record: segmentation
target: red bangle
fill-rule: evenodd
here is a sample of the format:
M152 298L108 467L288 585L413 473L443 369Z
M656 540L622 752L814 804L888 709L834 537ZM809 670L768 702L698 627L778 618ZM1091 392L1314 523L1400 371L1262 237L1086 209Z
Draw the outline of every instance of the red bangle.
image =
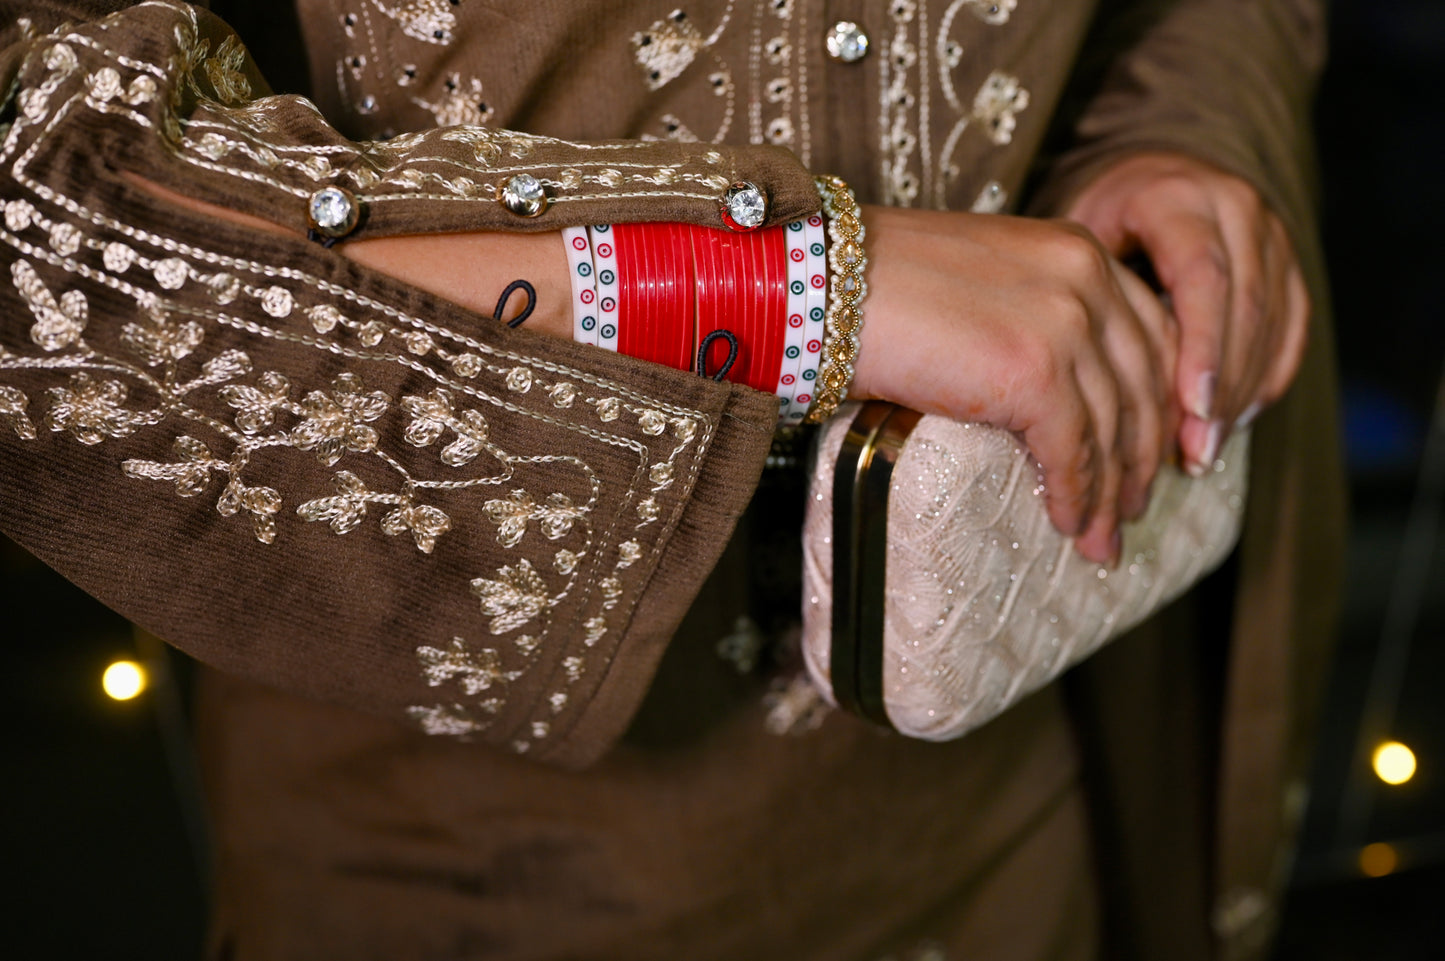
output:
M723 246L740 235L699 227L695 232L699 254L697 261L700 285L698 316L697 341L700 346L712 332L725 328L737 335L734 308L736 276L727 260L727 252ZM709 350L702 374L710 377L721 364L712 362L717 349L715 345Z
M651 329L649 322L650 294L647 284L647 273L642 258L641 233L644 225L630 223L615 225L619 280L619 322L618 351L634 358L645 358Z
M680 256L674 236L676 228L672 223L651 225L647 234L649 263L652 271L654 296L653 311L652 361L677 369L685 369L680 366L680 356L684 351L679 346L685 326L686 293L691 281L690 263Z
M696 309L696 284L689 232L683 224L668 224L668 230L674 259L677 281L675 289L675 312L670 322L669 365L680 370L689 370L694 362L695 346L693 339Z
M786 328L787 245L783 226L776 226L757 231L762 251L764 265L765 295L760 304L762 308L759 326L758 358L759 368L751 385L769 393L776 393L780 377Z

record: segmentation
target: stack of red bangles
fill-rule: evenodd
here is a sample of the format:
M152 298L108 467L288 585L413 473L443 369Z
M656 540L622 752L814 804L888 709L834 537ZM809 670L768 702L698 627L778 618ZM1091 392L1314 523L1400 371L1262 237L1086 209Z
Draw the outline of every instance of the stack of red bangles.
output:
M682 370L692 370L778 395L780 424L801 424L813 403L824 351L829 291L823 215L815 215L789 224L739 233L673 223L639 223L567 228L563 232L572 280L575 340Z

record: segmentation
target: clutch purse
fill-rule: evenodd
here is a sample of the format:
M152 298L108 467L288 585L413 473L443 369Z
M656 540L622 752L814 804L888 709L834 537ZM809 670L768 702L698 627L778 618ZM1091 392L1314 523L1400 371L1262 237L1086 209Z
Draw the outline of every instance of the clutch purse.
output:
M931 740L955 739L990 720L1188 589L1227 557L1239 535L1247 483L1248 436L1235 432L1210 470L1197 480L1168 465L1160 470L1145 515L1123 527L1122 561L1113 570L1085 560L1047 518L1038 464L1016 436L1005 430L925 415L886 403L847 404L819 431L804 528L804 654L810 676L825 697L838 705L913 737Z

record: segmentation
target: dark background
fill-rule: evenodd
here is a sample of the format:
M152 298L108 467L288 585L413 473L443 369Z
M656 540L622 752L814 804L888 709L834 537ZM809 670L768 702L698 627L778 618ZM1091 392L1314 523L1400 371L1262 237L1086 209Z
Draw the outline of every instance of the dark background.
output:
M1440 0L1343 0L1334 4L1332 60L1317 109L1324 179L1324 226L1339 328L1345 434L1354 510L1343 631L1311 789L1311 801L1278 949L1280 961L1408 961L1445 958L1445 594L1445 550L1436 544L1445 478L1445 404L1439 400L1445 349L1442 300L1445 274L1445 99L1445 3ZM205 853L184 729L184 700L190 666L181 656L138 645L126 624L0 538L0 628L11 654L4 703L13 714L13 765L6 778L5 873L23 894L9 902L6 949L55 957L178 959L198 957L203 932ZM118 656L142 659L176 679L128 703L110 702L98 686L103 667ZM1409 744L1420 760L1419 772L1406 786L1386 787L1369 772L1367 749L1385 735ZM1389 843L1399 864L1387 877L1364 877L1358 855L1370 843Z

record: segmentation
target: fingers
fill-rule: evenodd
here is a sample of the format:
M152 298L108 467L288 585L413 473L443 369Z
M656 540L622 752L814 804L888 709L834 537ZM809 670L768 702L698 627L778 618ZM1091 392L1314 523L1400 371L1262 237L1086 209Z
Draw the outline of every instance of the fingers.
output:
M1229 329L1228 320L1235 297L1232 264L1218 224L1206 215L1191 211L1150 219L1140 224L1139 242L1153 263L1161 283L1169 293L1179 330L1179 346L1175 380L1177 393L1185 415L1180 436L1180 446L1186 466L1196 466L1214 459L1207 440L1220 434L1209 429L1209 423L1217 418L1221 372Z
M1147 506L1149 489L1160 463L1166 458L1177 427L1178 409L1173 400L1174 369L1177 363L1178 327L1154 293L1131 271L1115 263L1115 277L1127 305L1133 310L1132 327L1141 334L1137 341L1122 335L1132 328L1128 323L1115 324L1105 344L1131 403L1127 403L1121 429L1127 460L1120 496L1122 517L1131 520L1141 515Z
M1082 536L1091 531L1103 481L1102 475L1105 455L1096 430L1099 418L1091 411L1076 377L1071 372L1067 376L1072 389L1056 395L1054 401L1046 405L1049 409L1037 412L1023 411L1023 417L1029 422L1023 431L1024 441L1043 468L1043 486L1050 520L1058 530L1068 535ZM1095 553L1090 559L1103 559L1108 556ZM1059 383L1056 375L1044 375Z
M1277 345L1271 353L1273 361L1268 367L1253 405L1257 409L1261 406L1274 403L1283 395L1298 372L1307 346L1312 303L1303 272L1297 260L1283 224L1276 220L1274 224L1277 247L1284 262L1284 329Z

